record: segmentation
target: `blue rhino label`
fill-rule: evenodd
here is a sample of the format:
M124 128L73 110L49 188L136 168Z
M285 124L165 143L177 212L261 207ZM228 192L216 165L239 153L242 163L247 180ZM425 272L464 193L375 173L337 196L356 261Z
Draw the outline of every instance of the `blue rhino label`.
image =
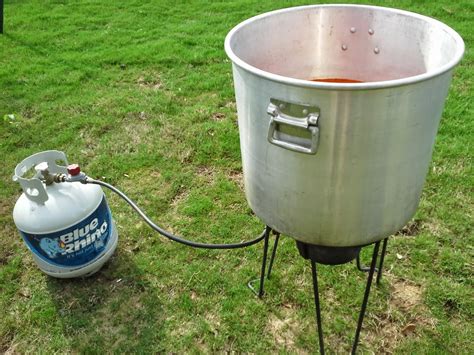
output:
M47 234L30 234L19 230L22 236L31 251L41 259L51 264L64 267L79 266L85 265L92 261L104 252L111 235L112 229L112 223L111 214L104 196L98 208L93 213L83 220L75 225L61 231Z

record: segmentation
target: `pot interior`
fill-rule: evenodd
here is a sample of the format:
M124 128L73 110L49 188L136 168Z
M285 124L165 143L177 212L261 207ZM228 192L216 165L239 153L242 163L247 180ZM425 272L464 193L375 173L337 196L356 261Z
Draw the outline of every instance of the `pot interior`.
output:
M265 14L251 19L238 26L229 35L226 46L228 52L250 66L270 73L292 78L305 80L324 79L346 79L363 82L385 81L406 78L436 71L451 63L453 67L462 55L463 43L459 36L447 26L436 20L408 12L378 7L341 5L294 7L293 8Z

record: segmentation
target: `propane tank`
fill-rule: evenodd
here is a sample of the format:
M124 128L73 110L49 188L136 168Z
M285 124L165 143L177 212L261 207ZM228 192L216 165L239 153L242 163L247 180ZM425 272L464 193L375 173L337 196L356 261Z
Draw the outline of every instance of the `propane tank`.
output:
M19 182L24 192L16 202L13 213L13 219L25 243L32 253L35 261L40 269L48 275L59 278L87 277L97 272L112 255L117 245L118 235L113 219L104 194L100 186L71 181L82 173L77 165L68 166L67 159L65 153L58 151L45 151L33 155L23 160L15 169L14 181ZM31 179L24 176L33 168L37 171ZM63 161L66 166L57 165L59 161Z

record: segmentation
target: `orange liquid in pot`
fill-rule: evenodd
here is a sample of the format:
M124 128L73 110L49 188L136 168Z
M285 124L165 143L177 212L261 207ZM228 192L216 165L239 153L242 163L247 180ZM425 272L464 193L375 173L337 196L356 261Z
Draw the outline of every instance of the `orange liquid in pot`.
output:
M311 81L320 82L341 83L362 83L363 81L349 79L343 78L318 78L316 79L311 79Z

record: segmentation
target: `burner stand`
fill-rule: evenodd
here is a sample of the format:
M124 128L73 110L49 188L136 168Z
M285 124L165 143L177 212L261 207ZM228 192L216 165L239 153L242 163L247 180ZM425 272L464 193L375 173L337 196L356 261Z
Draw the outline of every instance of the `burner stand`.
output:
M346 263L356 259L356 263L358 270L368 273L365 291L358 319L354 340L352 347L351 354L355 354L359 341L360 333L367 306L374 273L377 272L376 282L379 284L381 279L384 259L386 253L388 237L383 240L379 264L376 268L380 245L380 241L375 242L373 250L371 262L369 267L361 265L360 258L360 251L363 246L355 247L325 247L296 241L297 247L301 256L311 262L315 307L316 323L318 335L320 354L325 354L321 315L321 311L318 286L317 268L317 264L334 265L338 265ZM258 292L253 285L258 279L253 280L248 283L249 288L260 298L264 295L264 289L265 273L269 280L270 277L279 241L280 233L267 226L265 232L263 255L259 287ZM275 236L275 239L267 272L266 267L270 235L272 231Z

